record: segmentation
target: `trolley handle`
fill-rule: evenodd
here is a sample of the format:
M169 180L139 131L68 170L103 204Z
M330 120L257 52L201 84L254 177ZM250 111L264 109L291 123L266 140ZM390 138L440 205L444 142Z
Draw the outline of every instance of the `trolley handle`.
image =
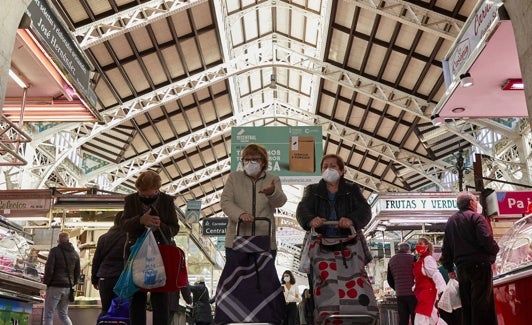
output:
M339 221L326 221L322 224L325 225L338 225ZM355 229L353 225L348 228L351 230L351 235L355 235L357 234ZM313 227L311 227L311 235L316 236L318 235L315 228Z
M255 231L256 221L264 221L268 222L269 234L271 237L271 228L272 228L270 219L265 217L258 217L253 219L251 227L251 235L255 235ZM238 223L237 224L237 231L236 235L239 236L240 226L243 221L239 219Z

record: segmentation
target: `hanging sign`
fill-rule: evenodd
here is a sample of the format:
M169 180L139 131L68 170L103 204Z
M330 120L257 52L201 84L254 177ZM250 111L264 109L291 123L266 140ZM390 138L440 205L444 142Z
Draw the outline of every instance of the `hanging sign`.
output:
M186 214L185 212L186 219L188 224L198 223L199 221L200 214L201 208L201 200L191 200L187 202Z
M269 163L267 171L280 177L283 184L306 184L317 183L321 178L320 162L323 154L322 133L322 126L298 126L296 127L233 127L231 138L231 171L243 171L243 166L241 160L241 155L244 148L249 144L254 143L264 146L268 152L269 159Z
M226 234L226 230L228 222L228 218L216 218L210 217L212 218L206 218L203 220L203 224L202 231L203 236L225 236Z

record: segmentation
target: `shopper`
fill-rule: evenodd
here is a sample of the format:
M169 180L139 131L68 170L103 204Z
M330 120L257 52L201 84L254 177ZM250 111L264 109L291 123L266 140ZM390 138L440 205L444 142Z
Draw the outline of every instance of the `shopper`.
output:
M388 263L387 274L387 280L390 286L395 290L397 301L397 307L399 318L399 325L408 325L410 320L414 325L415 311L417 300L412 289L414 284L414 279L413 268L415 260L415 256L411 252L411 248L408 242L403 242L398 245L398 253L391 258Z
M98 238L96 249L92 261L91 282L96 290L99 290L101 305L101 316L105 315L111 305L112 299L116 297L113 289L124 267L124 247L126 240L126 233L119 225L122 214L121 211L115 215L114 224L107 232Z
M61 322L66 325L73 325L68 315L68 310L70 289L77 283L80 276L80 258L74 247L69 241L69 237L68 233L60 232L57 241L58 245L52 248L49 252L45 267L43 283L47 285L44 306L43 325L53 325L53 314L57 308L58 317Z
M128 233L128 241L126 244L126 256L129 256L129 249L143 233L147 227L151 228L156 239L160 243L168 242L172 245L173 237L179 232L179 225L173 197L164 193L160 192L161 182L161 177L153 171L146 171L139 175L135 183L137 192L129 195L125 197L124 209L121 221L122 228ZM154 292L150 294L150 298L153 314L153 325L168 325L169 321L169 308L168 293L162 292ZM130 305L130 319L131 325L146 325L146 311L147 293L142 291L137 291L133 296Z
M416 251L419 257L414 264L413 274L415 282L414 291L417 301L415 312L415 316L414 325L430 325L437 324L440 317L435 306L438 297L445 289L446 284L441 274L438 269L436 261L433 256L433 245L425 238L422 237L417 240Z
M304 289L301 302L298 305L300 325L314 325L314 303L309 289Z
M283 274L281 279L281 283L283 287L284 296L286 304L285 315L283 325L299 325L299 311L297 305L297 303L301 302L301 298L298 291L297 287L295 285L296 281L294 275L290 270L286 270Z
M199 325L209 325L213 321L212 310L210 304L210 300L208 288L206 287L204 278L201 277L197 279L194 285L190 286L189 287L192 294L193 306L193 316L194 324Z
M237 225L241 220L240 234L251 234L251 224L256 217L267 218L271 221L271 228L269 232L267 223L261 220L255 224L256 235L270 235L270 247L274 260L277 252L275 221L274 214L275 208L283 206L288 199L282 189L280 177L266 172L269 160L267 150L258 144L249 144L243 150L241 156L244 171L237 171L231 172L225 183L220 202L222 210L228 217L228 222L225 239L226 259L230 260L233 252L232 248L237 229Z
M192 305L193 301L192 298L192 294L190 290L189 286L185 286L178 291L169 293L169 300L170 322L171 325L182 325L186 323L186 307L180 305L180 296L182 296L184 300L187 305Z
M449 273L449 278L456 278L459 283L459 290L462 306L462 324L481 324L486 325L497 324L497 321L493 291L493 280L492 267L499 249L486 219L481 213L481 209L476 196L469 192L461 192L457 198L457 206L459 211L449 218L446 225L442 251L442 263ZM457 271L453 270L456 263Z
M339 155L333 154L329 154L322 157L320 165L322 173L322 179L317 183L309 185L304 189L303 196L297 207L296 214L297 220L303 229L308 231L312 228L326 236L341 236L345 237L351 234L350 227L353 226L356 231L360 231L367 225L371 218L371 208L363 196L358 185L344 179L345 169L345 164L343 160ZM313 285L312 272L308 273L310 290L313 292ZM338 221L338 226L328 226L323 224L327 221ZM364 249L369 256L369 249L365 241L361 238Z

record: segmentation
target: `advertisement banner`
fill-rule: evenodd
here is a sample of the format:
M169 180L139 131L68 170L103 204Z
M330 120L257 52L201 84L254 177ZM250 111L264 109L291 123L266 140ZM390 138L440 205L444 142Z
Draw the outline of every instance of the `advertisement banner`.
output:
M268 172L276 175L280 177L283 184L299 184L304 185L318 182L321 178L320 162L323 154L322 131L322 126L304 126L290 127L233 127L231 139L231 171L243 170L241 159L242 150L249 144L253 143L261 145L267 149L269 157L269 163Z
M497 203L498 211L498 215L521 215L525 213L527 209L528 205L532 203L532 191L516 191L514 192L496 192Z

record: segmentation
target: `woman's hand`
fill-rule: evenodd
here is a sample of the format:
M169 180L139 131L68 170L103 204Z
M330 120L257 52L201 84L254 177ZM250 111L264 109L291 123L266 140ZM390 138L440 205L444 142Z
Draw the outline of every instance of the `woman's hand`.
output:
M311 228L320 228L327 220L327 219L317 216L311 220L309 224Z
M341 217L338 223L338 227L341 228L349 228L354 225L351 219L345 217Z
M239 219L244 222L252 222L254 220L254 216L248 213L244 213L239 216Z
M266 187L260 190L259 189L259 193L265 194L265 195L269 196L273 194L275 190L275 182L273 179L272 182Z
M140 223L147 227L152 227L152 230L156 230L160 228L161 222L159 216L154 216L150 214L151 210L152 209L148 209L140 218Z

